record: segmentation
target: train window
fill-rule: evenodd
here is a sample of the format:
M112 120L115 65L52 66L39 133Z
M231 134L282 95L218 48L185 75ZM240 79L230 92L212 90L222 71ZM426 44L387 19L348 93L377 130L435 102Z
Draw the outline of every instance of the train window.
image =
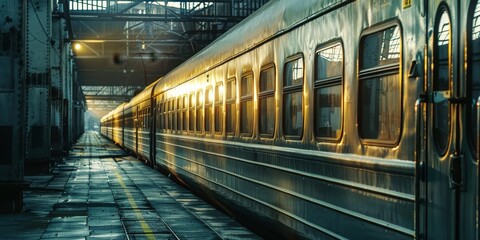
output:
M171 121L169 121L169 116L168 118L169 114L168 114L170 111L170 100L166 99L168 100L165 100L165 114L163 115L165 119L165 130L166 130L170 129L170 125Z
M196 108L196 131L201 133L204 122L203 113L203 105L204 101L203 92L201 89L199 92L198 90L196 97L197 97Z
M335 43L335 44L328 46L317 51L315 59L315 65L314 102L314 133L317 138L339 139L341 135L342 123L342 96L343 88L342 84L343 76L343 50L340 43Z
M359 99L358 104L358 115L359 135L364 141L380 143L395 144L400 135L401 119L401 81L399 72L400 66L400 59L401 41L400 28L397 26L393 26L386 29L369 34L362 37L360 45Z
M146 128L146 110L145 108L141 110L142 120L142 127L145 128Z
M267 66L266 68L262 69L260 73L259 88L259 130L260 136L265 137L273 137L274 133L275 121L275 70L274 66Z
M182 102L182 98L180 97L179 96L176 100L176 121L176 130L180 131L181 130L182 122L181 118L182 112L182 108L181 106Z
M184 132L187 131L188 127L188 120L187 113L188 99L188 95L185 95L183 98L183 110L182 114L183 126L183 130Z
M234 77L233 79L229 79L226 84L226 115L226 128L227 134L231 135L235 135L236 112L236 82Z
M175 107L176 105L176 100L175 98L170 101L170 119L170 129L172 130L176 130L176 125L175 127L176 121Z
M254 83L253 74L249 73L241 78L241 82L240 95L241 93L240 102L240 131L243 136L251 136L253 128L253 115L254 117L253 108L253 101Z
M215 117L214 115L215 123L215 132L221 134L223 129L223 93L224 91L222 82L218 83L215 88Z
M435 30L434 41L434 72L433 91L435 92L434 96L443 96L441 97L435 97L433 108L433 136L439 153L444 154L446 151L448 146L450 126L450 106L448 102L448 97L450 94L450 84L451 80L450 77L452 72L450 55L451 45L451 39L450 35L451 29L449 16L447 11L443 10L437 21L437 26Z
M163 131L165 128L165 122L164 115L165 105L163 101L163 96L160 100L160 112L159 110L160 114L159 121L160 121L159 128L160 129Z
M192 132L194 131L195 125L195 96L192 92L192 94L190 94L189 109L189 131Z
M205 131L206 133L210 133L212 128L211 129L212 121L212 115L213 97L213 91L211 87L209 87L206 89L205 98Z
M475 103L479 104L478 100L480 96L480 1L477 1L476 5L472 5L471 14L474 15L470 18L472 22L468 24L470 24L470 34L469 38L470 42L469 64L466 65L469 66L469 87L466 89L470 89L470 97L472 104L470 108L467 108L470 115L469 117L470 121L469 123L471 131L469 131L471 140L472 148L478 157L477 149L478 145L477 130L478 132L477 111L476 105Z
M283 93L283 129L286 139L300 139L303 132L303 93L304 71L303 57L296 57L285 64L284 72Z

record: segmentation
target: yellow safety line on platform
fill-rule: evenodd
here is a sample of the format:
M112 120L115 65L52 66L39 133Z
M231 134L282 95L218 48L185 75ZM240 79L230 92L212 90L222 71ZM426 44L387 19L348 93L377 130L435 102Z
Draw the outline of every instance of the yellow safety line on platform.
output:
M148 240L154 240L155 238L153 235L153 231L145 220L141 212L140 212L132 194L130 193L125 184L122 177L121 176L117 171L115 174L128 199L129 203L134 211L138 221L139 221L140 225Z

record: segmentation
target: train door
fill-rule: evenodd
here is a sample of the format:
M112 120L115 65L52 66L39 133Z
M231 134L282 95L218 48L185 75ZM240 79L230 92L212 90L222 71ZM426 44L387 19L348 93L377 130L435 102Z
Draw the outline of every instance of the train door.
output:
M465 41L466 23L468 19L468 1L446 0L448 1L428 1L428 18L427 29L431 29L428 40L428 72L427 89L428 93L427 122L427 136L425 190L426 194L425 207L425 235L418 237L429 239L474 239L476 232L476 188L478 180L476 162L471 152L466 146L467 137L469 130L466 124L467 109L471 107L471 103L466 97L468 91L465 70Z
M479 132L480 118L480 33L480 0L472 0L469 4L465 4L465 12L468 12L465 22L466 30L465 29L466 43L466 54L467 58L465 59L467 68L466 74L466 85L464 93L465 99L465 136L464 153L466 157L465 162L466 181L464 188L466 197L462 201L466 217L471 221L464 224L469 229L476 230L470 235L466 235L466 238L473 239L480 239L480 234L478 230L478 217L480 213L479 208L480 177L478 164L480 152L480 136Z
M151 112L149 121L150 121L149 141L150 151L150 159L154 167L156 167L156 125L157 111L157 102L156 97L152 97L151 100Z

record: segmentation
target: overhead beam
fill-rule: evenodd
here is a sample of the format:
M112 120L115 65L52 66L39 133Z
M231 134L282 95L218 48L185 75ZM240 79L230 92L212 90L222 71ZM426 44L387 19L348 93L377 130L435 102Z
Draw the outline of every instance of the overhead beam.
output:
M92 100L112 101L124 101L128 99L130 99L134 96L128 95L85 95L85 99L89 101Z
M89 12L75 13L70 12L70 18L73 22L73 20L84 21L140 21L145 22L149 21L168 22L231 22L235 23L239 22L243 19L242 17L228 16L219 16L211 15L213 16L197 15L181 15L179 14L175 16L173 15L143 14L132 14L126 13L122 14L100 13L93 13Z

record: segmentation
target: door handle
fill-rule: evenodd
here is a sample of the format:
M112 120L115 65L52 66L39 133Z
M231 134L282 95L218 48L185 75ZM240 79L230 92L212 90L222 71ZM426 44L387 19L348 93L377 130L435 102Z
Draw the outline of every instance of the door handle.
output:
M421 156L422 146L422 141L423 143L422 137L423 129L422 122L423 104L426 100L425 96L421 95L416 101L415 106L415 128L416 132L415 137L415 156L416 172L416 176L422 180L423 181L425 180L425 176L424 171L425 167L424 165L424 161Z

